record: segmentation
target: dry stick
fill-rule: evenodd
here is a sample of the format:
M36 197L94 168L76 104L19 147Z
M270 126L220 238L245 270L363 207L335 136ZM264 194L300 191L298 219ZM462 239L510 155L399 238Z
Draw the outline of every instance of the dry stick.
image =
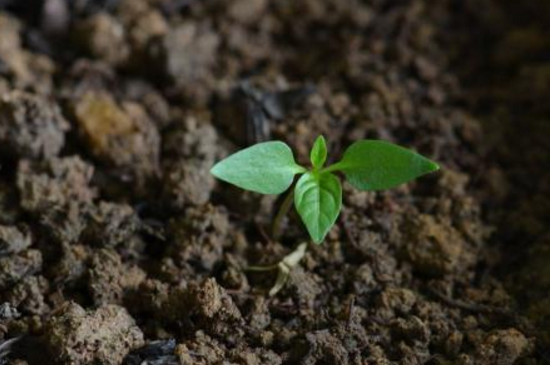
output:
M280 232L280 228L283 218L286 216L290 209L293 201L294 192L292 187L290 191L284 199L273 221L272 228L272 236L275 241L278 237Z

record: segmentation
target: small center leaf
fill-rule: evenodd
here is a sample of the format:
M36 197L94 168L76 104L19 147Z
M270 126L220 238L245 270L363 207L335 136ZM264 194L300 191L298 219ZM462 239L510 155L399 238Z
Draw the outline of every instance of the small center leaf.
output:
M257 144L236 153L219 162L211 168L211 173L218 178L222 180L237 186L243 189L265 194L279 194L285 191L292 184L295 174L305 172L304 168L296 164L291 150L285 143L278 141L272 141Z
M317 138L314 144L310 153L310 159L312 164L315 169L321 169L325 162L327 157L327 153L326 142L323 136L321 135L317 137Z
M295 206L313 241L318 244L321 243L328 232L334 224L341 210L342 196L342 190L340 182L336 176L326 172L324 173L306 172L298 181L295 188L294 197Z

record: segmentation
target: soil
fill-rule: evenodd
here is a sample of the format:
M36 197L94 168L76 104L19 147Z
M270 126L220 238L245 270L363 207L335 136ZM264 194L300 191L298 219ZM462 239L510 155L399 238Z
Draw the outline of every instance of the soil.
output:
M0 364L247 364L540 364L550 362L550 229L550 146L546 140L550 130L549 2L541 0L519 3L502 0L438 1L278 0L189 1L147 0L0 0ZM273 298L267 295L276 274L247 272L245 266L275 264L308 236L294 212L284 220L281 238L274 239L265 233L282 199L245 192L214 180L208 171L214 162L243 147L263 140L280 139L292 146L299 161L307 164L309 148L319 133L325 135L334 160L352 140L377 137L415 149L443 165L441 171L391 191L362 193L344 184L344 207L337 224L321 246L311 245L300 266L294 269L285 288Z

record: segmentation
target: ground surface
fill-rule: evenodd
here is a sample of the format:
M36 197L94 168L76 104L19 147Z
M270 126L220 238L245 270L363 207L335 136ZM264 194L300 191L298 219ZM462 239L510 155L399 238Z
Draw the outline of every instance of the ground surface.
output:
M548 23L550 7L544 0L509 6L507 1L404 1L278 0L190 1L126 0L65 2L0 0L0 91L0 363L19 364L121 364L515 364L531 364L548 362L550 305L549 162L548 125L550 84ZM413 148L441 163L442 171L388 192L366 193L344 186L344 210L323 246L311 247L301 265L292 272L288 285L273 299L264 294L274 282L274 273L246 273L243 266L275 263L308 236L293 212L284 223L283 235L276 240L269 237L269 224L281 200L244 192L214 181L208 172L213 163L237 149L262 140L283 139L296 150L298 160L306 163L310 146L319 133L327 137L330 155L337 157L350 142L363 138L382 138Z

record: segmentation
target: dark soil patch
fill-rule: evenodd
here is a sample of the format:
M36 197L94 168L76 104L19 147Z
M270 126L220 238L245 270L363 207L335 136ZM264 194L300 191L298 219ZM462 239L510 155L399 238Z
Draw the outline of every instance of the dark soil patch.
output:
M533 364L548 361L550 310L549 192L548 97L550 93L548 23L550 8L544 0L512 6L505 1L407 1L301 0L167 1L161 0L73 1L57 0L26 1L0 0L0 364L389 364ZM441 163L441 172L391 191L365 194L344 185L344 210L323 246L312 247L276 298L265 295L275 276L242 271L245 266L275 263L308 237L294 213L283 222L283 235L276 241L264 234L281 200L240 191L215 181L208 172L213 163L238 148L267 139L282 139L295 148L298 160L307 162L307 151L319 133L326 135L333 157L358 138L381 138L408 146Z

